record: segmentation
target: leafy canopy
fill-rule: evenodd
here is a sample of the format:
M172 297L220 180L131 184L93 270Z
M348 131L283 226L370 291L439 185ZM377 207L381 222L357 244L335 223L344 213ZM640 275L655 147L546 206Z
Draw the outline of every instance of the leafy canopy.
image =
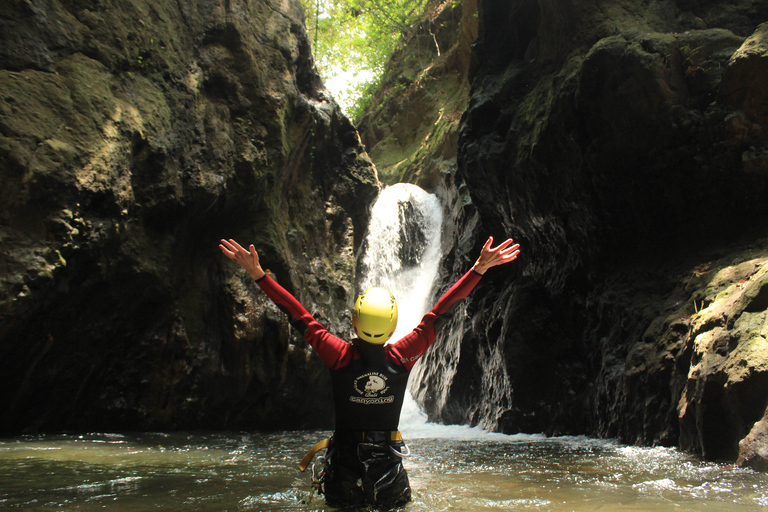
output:
M302 0L306 14L306 23L312 46L316 66L322 78L347 115L353 118L359 115L364 107L364 92L381 78L386 62L395 50L402 37L422 16L430 0Z

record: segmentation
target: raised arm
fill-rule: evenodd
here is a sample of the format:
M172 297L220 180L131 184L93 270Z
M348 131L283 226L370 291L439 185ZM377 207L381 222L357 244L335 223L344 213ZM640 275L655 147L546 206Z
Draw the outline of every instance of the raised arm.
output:
M432 310L432 312L440 316L446 312L458 301L466 298L480 280L482 275L491 267L508 263L516 259L520 252L519 244L514 244L511 238L503 242L496 247L492 249L493 237L489 237L481 251L481 254L471 270L449 289L441 298Z
M484 273L491 267L508 263L516 259L520 252L518 244L514 244L511 238L492 249L493 238L489 237L472 269L459 279L439 300L432 310L425 315L420 323L412 332L390 345L386 345L390 361L400 364L408 369L412 368L416 361L422 356L437 337L437 332L451 316L453 307L460 301L466 298L480 281Z
M219 246L223 254L233 261L241 265L256 282L265 294L284 312L289 315L289 321L293 327L297 329L331 369L343 366L349 362L353 355L352 345L328 332L300 303L296 298L265 273L260 264L258 254L252 244L247 251L233 239L227 240L222 239Z

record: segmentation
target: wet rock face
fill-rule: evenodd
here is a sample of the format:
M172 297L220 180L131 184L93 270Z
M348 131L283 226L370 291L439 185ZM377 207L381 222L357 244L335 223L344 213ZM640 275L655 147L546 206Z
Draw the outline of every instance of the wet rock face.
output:
M324 368L306 345L289 332L285 319L231 262L224 261L216 246L220 237L256 244L265 266L329 326L344 335L354 280L354 255L368 221L366 207L379 191L376 175L353 127L328 96L314 71L299 2L240 1L107 3L98 1L35 2L12 0L0 5L0 275L0 431L6 433L41 430L218 428L261 428L330 424L329 398L323 395Z
M754 424L750 432L739 444L739 456L736 463L740 466L750 467L760 471L768 471L768 440L768 419L765 415L761 420Z
M424 224L423 215L411 202L402 202L398 204L398 213L401 218L408 221L401 223L401 228L398 245L399 249L399 260L404 268L413 267L421 264L426 245L427 234L425 234L423 228Z
M435 9L422 22L405 32L406 42L397 49L387 65L381 80L381 87L373 92L370 109L357 121L357 128L383 183L390 184L401 182L416 183L426 190L444 195L440 189L446 187L445 176L456 171L456 145L461 115L466 108L469 86L466 77L470 59L470 49L477 36L476 0L464 0L460 2L436 4Z
M768 258L763 257L720 270L710 282L698 312L692 317L689 336L690 368L678 408L681 425L681 445L715 459L734 460L739 454L739 442L754 429L761 429L757 422L763 418L768 402L768 331L765 326L768 319ZM753 445L758 439L753 435Z
M763 170L768 139L766 127L765 79L768 3L703 4L605 5L599 10L585 2L480 2L480 37L475 49L471 96L459 141L458 190L466 190L452 240L454 251L444 270L453 277L470 266L487 234L514 236L524 247L520 259L509 270L491 269L466 306L468 317L460 313L424 360L416 393L434 420L479 424L508 432L585 433L619 438L630 443L678 445L714 459L737 460L740 442L763 416L768 401L761 348L767 342L761 318L766 312L756 266L768 253L764 238L768 224L765 207L768 177ZM718 294L735 286L727 309Z

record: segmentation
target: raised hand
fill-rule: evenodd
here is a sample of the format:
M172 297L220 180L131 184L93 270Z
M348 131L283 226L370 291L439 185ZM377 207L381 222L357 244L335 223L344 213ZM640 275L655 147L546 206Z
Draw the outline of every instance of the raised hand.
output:
M249 274L254 279L259 279L266 274L260 265L259 257L254 245L250 245L248 251L244 248L233 239L227 240L222 239L219 246L223 254L235 262L241 265Z
M494 248L491 247L493 243L492 235L486 242L481 252L480 256L473 267L477 273L484 274L487 269L495 266L511 262L516 259L520 252L519 248L519 244L514 244L513 238L508 239Z

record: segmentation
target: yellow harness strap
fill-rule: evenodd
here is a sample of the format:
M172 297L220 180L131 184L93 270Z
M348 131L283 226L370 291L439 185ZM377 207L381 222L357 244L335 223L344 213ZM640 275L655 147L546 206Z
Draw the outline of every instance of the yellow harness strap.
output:
M304 472L311 462L317 452L322 449L327 448L332 444L332 438L327 438L320 441L310 449L300 462L298 465L300 471ZM400 431L392 431L389 438L393 441L402 441L402 435Z
M326 438L317 443L303 458L298 465L299 468L302 472L306 470L316 453L320 450L329 446L331 442L331 438Z

